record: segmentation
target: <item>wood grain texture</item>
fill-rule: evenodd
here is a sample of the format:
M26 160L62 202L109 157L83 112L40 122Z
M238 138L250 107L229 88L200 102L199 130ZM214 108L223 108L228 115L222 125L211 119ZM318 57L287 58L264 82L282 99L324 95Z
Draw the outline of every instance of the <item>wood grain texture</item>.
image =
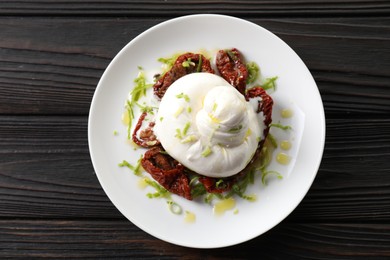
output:
M390 2L386 0L368 0L322 1L318 0L234 1L210 1L148 0L144 1L106 0L85 1L81 0L7 0L0 3L0 259L244 259L390 259L390 20ZM95 88L106 67L119 50L143 31L170 18L196 13L218 13L232 15L249 20L273 32L294 49L308 67L315 79L323 100L327 121L325 152L317 176L310 190L298 207L280 224L261 236L242 244L222 249L206 250L191 249L173 245L152 237L125 219L109 200L98 182L89 156L87 136L88 111Z
M149 19L73 18L0 18L0 31L3 39L0 43L0 114L69 114L86 115L96 86L105 68L120 49L140 33L165 19ZM385 116L390 114L390 18L383 18L380 23L374 18L342 18L332 19L303 18L299 19L250 19L254 22L274 32L293 48L303 60L311 71L317 83L325 105L327 117L351 116L364 114L368 117L381 115Z
M54 220L50 221L10 220L0 222L0 256L8 259L26 257L32 258L37 257L48 259L87 259L91 258L106 259L118 258L125 259L217 259L258 259L262 257L270 259L384 259L390 256L390 229L388 225L376 224L357 225L353 224L328 224L324 223L312 224L299 224L283 223L265 234L246 243L222 249L193 249L176 246L156 239L145 233L127 221L74 221Z
M382 0L371 1L357 0L339 1L299 0L289 1L285 0L269 1L229 1L231 0L217 1L200 0L196 1L181 1L175 0L157 1L153 0L141 1L127 1L123 0L111 1L92 1L88 2L80 0L67 1L59 0L54 1L44 0L35 0L31 1L23 0L14 0L12 1L3 1L0 5L0 14L7 15L98 15L115 15L150 16L148 17L163 16L182 15L194 13L221 13L233 15L278 15L282 16L291 15L332 15L351 14L355 15L386 14L390 13L390 5L388 1Z
M86 134L87 130L87 117L27 116L0 116L0 217L20 217L25 218L37 216L55 218L101 218L117 219L123 218L107 198L99 184L90 161ZM390 155L390 119L351 119L346 123L345 119L332 119L327 121L327 140L323 160L316 179L305 199L290 217L289 221L298 223L318 221L370 221L381 222L390 219L390 166L388 162ZM118 158L118 162L124 158Z

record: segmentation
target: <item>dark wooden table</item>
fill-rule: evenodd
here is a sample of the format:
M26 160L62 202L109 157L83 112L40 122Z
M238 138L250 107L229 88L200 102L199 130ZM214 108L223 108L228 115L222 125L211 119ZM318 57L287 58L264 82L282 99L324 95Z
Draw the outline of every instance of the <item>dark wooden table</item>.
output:
M12 0L0 2L0 259L37 257L57 259L81 258L132 258L185 259L196 258L219 259L246 259L252 257L271 259L390 259L390 2L357 0L320 2L316 0L278 1L150 1L111 1ZM232 15L254 22L272 31L293 48L308 66L317 83L324 103L327 122L327 136L323 159L315 182L305 198L295 211L279 225L263 235L243 244L223 249L203 250L184 248L161 241L145 233L123 217L108 199L97 180L90 159L87 140L87 122L90 103L98 81L106 67L119 50L141 32L167 19L193 13L216 13Z

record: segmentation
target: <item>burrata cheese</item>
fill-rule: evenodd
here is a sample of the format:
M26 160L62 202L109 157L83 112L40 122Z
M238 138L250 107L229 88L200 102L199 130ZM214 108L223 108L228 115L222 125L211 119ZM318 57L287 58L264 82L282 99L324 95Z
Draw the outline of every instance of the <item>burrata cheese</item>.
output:
M192 73L177 80L170 86L163 97L159 106L154 130L157 137L168 154L192 171L205 176L219 178L232 176L244 169L254 155L262 136L264 126L262 113L258 114L255 110L257 107L246 101L244 96L220 76L208 73Z

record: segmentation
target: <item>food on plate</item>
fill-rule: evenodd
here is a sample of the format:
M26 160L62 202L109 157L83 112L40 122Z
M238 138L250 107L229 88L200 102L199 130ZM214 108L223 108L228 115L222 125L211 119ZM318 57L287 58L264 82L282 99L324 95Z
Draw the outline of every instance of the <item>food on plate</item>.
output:
M252 81L259 69L253 62L249 70L241 54L237 48L232 49L218 51L215 60L216 71L213 65L203 54L185 53L177 57L168 71L161 75L157 75L156 82L153 86L153 92L156 98L157 108L144 107L132 134L132 140L138 145L148 149L140 161L143 168L166 190L190 200L205 193L216 194L233 191L244 197L238 184L251 177L253 164L264 150L263 146L269 131L272 121L272 112L273 100L261 86L248 87L248 82Z
M181 77L188 74L198 72L203 72L214 73L209 60L201 54L196 54L188 52L178 57L170 70L160 77L154 85L153 87L155 95L160 99L164 96L165 92L171 84Z
M216 63L219 72L222 76L225 79L241 93L241 94L245 95L246 85L247 80L248 76L248 71L246 65L243 61L241 54L236 48L229 50L219 50L217 54Z
M192 171L204 176L219 178L225 178L236 174L244 168L252 158L258 146L258 140L263 139L262 131L265 127L262 114L257 114L255 109L240 92L220 76L208 73L192 73L181 78L174 82L166 92L160 103L154 128L154 132L168 154ZM186 98L181 98L184 94Z

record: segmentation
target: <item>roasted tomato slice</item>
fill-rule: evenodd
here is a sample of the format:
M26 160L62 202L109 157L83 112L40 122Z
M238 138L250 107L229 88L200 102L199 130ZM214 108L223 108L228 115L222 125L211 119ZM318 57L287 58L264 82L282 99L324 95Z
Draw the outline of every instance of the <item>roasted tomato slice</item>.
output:
M219 72L222 77L232 85L241 93L245 96L246 82L248 77L248 73L245 62L244 63L240 53L236 48L229 50L222 50L218 51L216 58L216 65Z
M140 117L134 130L132 136L132 140L137 144L142 147L149 148L160 144L160 143L153 131L153 128L155 124L154 121L150 122L146 122L145 119L146 118L148 114L145 112L143 112Z
M161 185L166 189L171 192L192 201L191 190L189 183L189 179L184 171L185 167L177 161L168 155L161 146L157 146L148 150L145 154L141 162L142 167Z
M176 60L172 68L157 80L153 87L155 95L161 99L164 95L169 86L178 79L188 74L199 72L206 72L215 74L212 68L209 60L201 54L196 54L188 52L179 56Z

